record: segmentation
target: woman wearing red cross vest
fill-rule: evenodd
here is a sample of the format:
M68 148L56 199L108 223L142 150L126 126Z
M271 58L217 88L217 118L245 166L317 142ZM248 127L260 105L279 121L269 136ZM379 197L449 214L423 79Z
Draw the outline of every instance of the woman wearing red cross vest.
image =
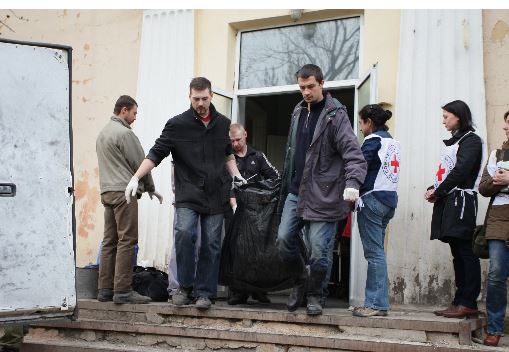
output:
M431 240L438 239L449 244L453 258L456 291L452 302L447 308L433 312L437 315L452 318L461 318L478 314L477 301L481 285L480 261L472 251L472 237L475 226L478 206L477 194L474 190L481 166L482 158L482 140L474 131L471 112L467 104L459 99L443 106L443 125L453 136L449 139L443 141L446 147L442 153L435 175L435 181L425 194L425 198L429 203L434 203L431 227Z
M385 230L390 220L394 215L398 200L397 191L397 185L399 177L400 145L389 133L386 124L387 120L391 118L392 113L377 104L371 104L362 108L359 113L359 126L365 138L361 148L364 157L367 163L368 168L365 180L360 189L360 198L357 204L357 220L365 258L368 263L364 305L354 309L353 315L361 317L380 316L386 316L389 310L388 277L387 266L384 248Z

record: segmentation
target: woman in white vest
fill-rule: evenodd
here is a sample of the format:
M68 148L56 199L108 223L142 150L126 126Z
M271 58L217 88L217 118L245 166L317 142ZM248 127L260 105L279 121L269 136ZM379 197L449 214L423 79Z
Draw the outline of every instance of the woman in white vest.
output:
M484 345L497 346L504 331L504 324L507 302L507 281L509 274L509 172L509 111L504 114L504 123L503 127L507 140L502 144L501 148L493 151L484 170L479 187L479 191L483 196L491 197L491 204L487 214L486 225L486 238L488 242L490 263L487 282L486 308L487 314L487 335L484 341Z
M365 257L368 263L364 305L354 309L353 315L363 317L387 315L389 308L387 263L384 251L384 242L386 228L390 220L394 215L398 200L397 193L397 187L400 169L400 144L389 134L386 122L393 114L389 111L383 109L378 103L364 106L359 113L359 125L365 137L361 150L368 166L367 174L364 183L360 189L360 198L357 204L357 221Z
M452 255L456 289L453 301L447 308L435 311L436 315L452 318L460 318L478 315L477 298L480 292L480 261L474 254L472 250L472 241L473 231L476 225L476 218L478 206L477 199L477 193L474 189L482 163L482 141L472 126L472 116L468 105L459 99L443 106L443 125L452 135L450 139L443 141L446 147L443 151L435 172L434 185L429 187L425 195L427 202L434 203L431 227L431 240L437 239L449 244Z

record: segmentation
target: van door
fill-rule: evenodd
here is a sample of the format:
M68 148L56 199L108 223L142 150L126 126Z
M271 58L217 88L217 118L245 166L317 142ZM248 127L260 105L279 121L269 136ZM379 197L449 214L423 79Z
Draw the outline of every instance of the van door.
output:
M19 42L0 39L0 293L0 322L17 322L72 315L76 306L75 273L75 235L72 156L71 99L71 47L56 45Z

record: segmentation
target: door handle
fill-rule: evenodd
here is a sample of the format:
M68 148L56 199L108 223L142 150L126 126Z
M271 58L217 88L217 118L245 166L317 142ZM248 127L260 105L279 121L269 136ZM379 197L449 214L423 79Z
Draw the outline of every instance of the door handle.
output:
M11 183L0 183L0 197L14 197L16 193L16 185Z

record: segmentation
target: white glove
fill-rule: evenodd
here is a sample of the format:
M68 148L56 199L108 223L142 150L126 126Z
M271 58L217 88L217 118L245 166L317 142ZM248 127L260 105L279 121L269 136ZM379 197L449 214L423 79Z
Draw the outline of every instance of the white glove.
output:
M346 188L344 191L343 196L344 200L354 202L359 198L359 190L352 188Z
M163 198L161 194L155 190L152 192L148 192L150 199L153 199L154 195L159 201L161 205L163 202Z
M237 187L237 188L247 184L248 183L240 174L235 176L234 175L233 182L235 187Z
M125 196L127 204L130 204L131 198L132 197L130 196L135 197L138 189L138 185L139 179L135 176L133 176L129 182L126 188L125 192Z

